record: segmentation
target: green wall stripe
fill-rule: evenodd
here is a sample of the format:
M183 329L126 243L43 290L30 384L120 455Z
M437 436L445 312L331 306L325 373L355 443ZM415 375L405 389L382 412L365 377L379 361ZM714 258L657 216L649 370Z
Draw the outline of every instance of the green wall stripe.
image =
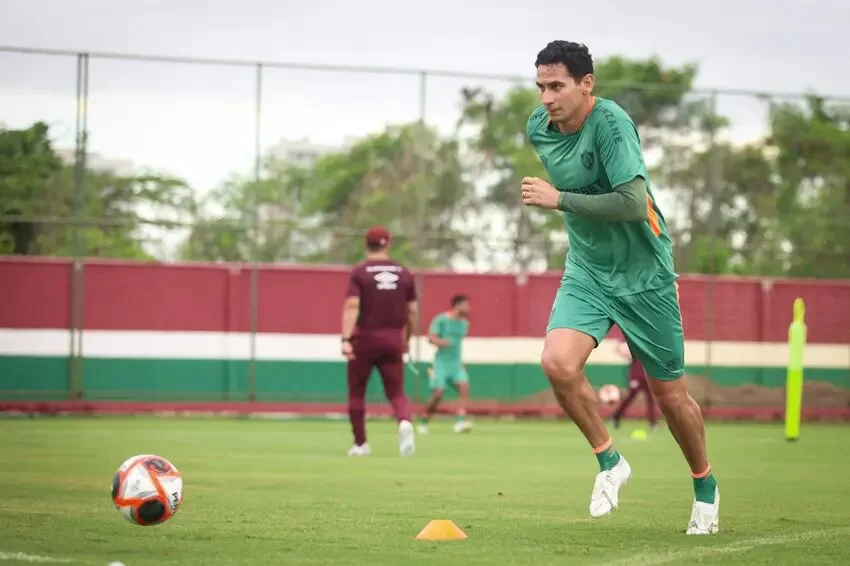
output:
M249 391L249 362L218 360L90 359L83 360L84 399L93 400L247 400ZM258 400L335 402L346 399L345 365L341 362L259 361L256 366L256 391ZM28 357L0 356L0 399L61 399L67 397L67 359L62 357ZM473 399L526 400L549 389L548 382L537 364L469 364ZM770 387L784 387L785 373L781 368L736 367L689 367L687 372L709 376L717 384L723 386L759 385ZM595 387L608 383L625 386L626 370L623 366L591 365L587 367L588 378ZM850 388L850 370L814 368L806 371L806 381L822 381L844 388ZM409 393L423 398L428 392L423 363L418 380L408 370L407 387ZM379 376L374 374L367 394L372 402L384 400Z

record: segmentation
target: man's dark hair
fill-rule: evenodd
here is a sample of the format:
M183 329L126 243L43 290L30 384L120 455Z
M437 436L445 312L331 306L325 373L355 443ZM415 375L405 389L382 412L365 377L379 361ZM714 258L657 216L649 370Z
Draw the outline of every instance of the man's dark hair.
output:
M367 250L371 253L375 253L381 251L386 248L386 244L374 243L367 243L366 246Z
M594 72L593 61L588 49L586 45L579 43L561 40L557 40L551 42L537 54L535 66L561 64L565 66L569 75L579 82L585 76Z
M454 307L461 303L465 302L469 299L466 295L462 294L457 294L452 297L450 303L452 308L453 307Z

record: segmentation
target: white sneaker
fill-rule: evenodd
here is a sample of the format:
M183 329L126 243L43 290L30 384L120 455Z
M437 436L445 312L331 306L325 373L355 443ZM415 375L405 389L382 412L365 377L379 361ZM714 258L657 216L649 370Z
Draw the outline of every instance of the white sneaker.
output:
M428 425L420 423L417 427L417 432L420 434L427 434L429 429L428 430Z
M415 444L413 424L410 421L404 420L399 422L398 428L399 436L399 449L400 455L404 457L413 455L415 451Z
M600 472L596 477L594 485L589 508L591 516L595 518L599 518L605 516L618 507L618 496L620 488L626 484L631 474L631 467L621 454L620 459L616 465L610 470Z
M361 445L354 444L348 452L348 456L367 456L371 454L371 449L368 443L365 443Z
M453 432L457 433L461 433L470 431L472 427L472 422L465 420L456 422L453 426Z
M705 503L694 500L691 517L686 532L687 535L707 535L716 534L719 530L719 507L720 501L719 488L715 489L715 500L713 504Z

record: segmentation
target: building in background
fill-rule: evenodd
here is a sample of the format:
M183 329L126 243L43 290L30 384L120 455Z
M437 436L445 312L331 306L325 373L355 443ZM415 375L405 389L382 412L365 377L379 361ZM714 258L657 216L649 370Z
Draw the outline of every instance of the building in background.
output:
M86 163L87 169L91 170L111 173L118 176L127 177L135 176L137 172L132 160L105 157L96 153L88 153L86 159ZM56 148L55 151L65 165L73 165L75 161L75 150L71 148Z
M276 144L269 149L268 154L274 160L291 164L303 167L309 167L313 165L317 159L323 155L348 149L357 139L352 137L346 137L342 144L336 145L314 143L305 138L294 140L282 139Z

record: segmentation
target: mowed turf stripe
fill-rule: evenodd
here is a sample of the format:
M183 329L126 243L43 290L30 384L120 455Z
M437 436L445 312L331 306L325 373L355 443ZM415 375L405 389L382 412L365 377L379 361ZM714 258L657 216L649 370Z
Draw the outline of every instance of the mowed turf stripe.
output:
M677 551L639 554L628 558L610 562L600 563L605 566L653 566L697 558L743 552L766 546L780 545L795 542L805 542L828 537L844 535L850 535L850 527L806 531L799 533L752 538L728 544L712 546L701 546ZM719 535L692 535L688 538L709 541ZM721 526L722 524L722 508L721 510Z

